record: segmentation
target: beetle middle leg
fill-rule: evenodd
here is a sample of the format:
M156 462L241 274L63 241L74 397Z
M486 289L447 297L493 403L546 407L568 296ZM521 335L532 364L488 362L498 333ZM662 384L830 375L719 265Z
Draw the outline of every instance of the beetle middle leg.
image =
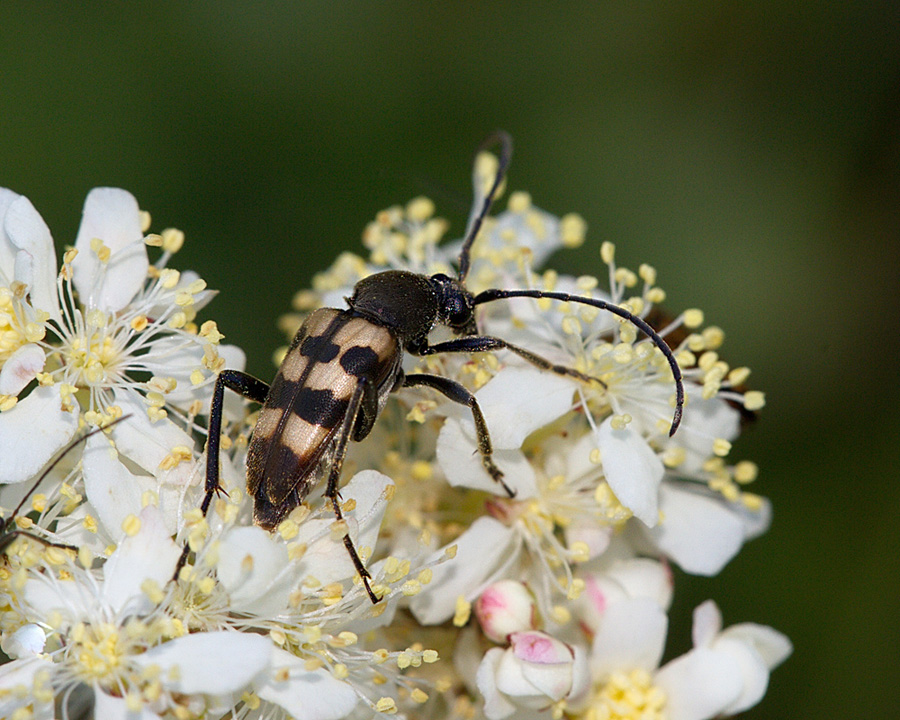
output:
M427 386L440 392L452 401L467 406L471 410L476 430L478 445L478 450L481 455L483 466L493 480L499 483L511 498L515 496L515 492L503 481L503 473L494 463L492 457L493 450L487 425L482 412L474 395L462 385L448 378L441 376L421 373L406 375L403 381L403 387Z
M202 516L206 516L214 494L221 491L219 483L219 460L222 419L224 404L224 389L228 388L253 401L263 403L269 390L268 384L246 373L236 370L223 370L216 377L211 405L208 430L206 475L205 484L205 496L201 504ZM185 565L189 551L188 543L186 542L175 569L173 580L177 580L181 570Z

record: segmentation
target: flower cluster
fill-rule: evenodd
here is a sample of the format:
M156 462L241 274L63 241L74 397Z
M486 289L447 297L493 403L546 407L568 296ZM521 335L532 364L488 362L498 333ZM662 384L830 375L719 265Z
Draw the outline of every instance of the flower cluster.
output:
M576 214L558 218L534 207L527 193L513 192L504 211L486 219L472 250L468 289L513 288L567 292L619 305L652 325L670 344L685 378L686 401L681 429L669 437L675 398L671 369L657 347L628 322L584 304L517 298L478 306L478 333L498 337L575 373L542 370L515 352L406 356L403 370L444 375L475 393L509 492L484 470L471 411L423 388L402 389L388 402L369 437L351 445L343 473L341 522L315 492L271 533L254 526L243 463L255 416L237 397L226 402L219 493L206 517L201 514L206 416L215 373L244 364L241 350L222 344L215 322L196 323L196 314L214 295L196 275L166 267L184 238L176 229L148 235L149 220L126 191L103 188L89 193L78 238L58 269L49 230L26 198L0 189L0 500L5 508L29 504L3 526L0 589L2 649L11 660L0 666L0 717L73 717L84 702L101 718L290 717L317 720L396 714L419 718L648 718L694 720L737 714L763 698L770 671L790 654L789 640L773 629L750 623L724 628L718 607L710 600L694 610L693 648L662 665L675 566L688 573L713 575L769 523L769 503L745 488L756 476L755 464L727 460L743 419L763 406L763 395L746 388L749 371L721 359L722 330L705 325L699 309L669 317L660 307L665 297L652 267L620 268L610 242L599 251L609 277L567 277L542 267L554 251L582 244L586 225ZM368 257L345 254L294 298L294 311L280 322L290 336L317 307L341 307L358 280L387 268L455 275L460 242L441 242L448 227L428 199L382 211L362 235ZM370 572L378 604L372 604L342 543L347 531ZM92 435L43 474L49 459L80 433L118 420L111 428ZM475 166L476 195L496 173L496 159L483 153ZM191 559L173 579L184 542ZM157 262L148 261L148 247L160 248Z

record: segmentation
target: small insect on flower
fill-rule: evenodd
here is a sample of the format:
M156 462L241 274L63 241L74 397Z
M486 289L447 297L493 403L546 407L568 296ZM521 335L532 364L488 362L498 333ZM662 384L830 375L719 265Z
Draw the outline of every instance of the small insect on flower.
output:
M106 430L131 416L124 415L102 426L96 428L74 439L63 448L41 474L24 495L8 518L0 518L0 553L4 552L17 538L26 537L38 542L47 547L54 547L71 550L79 549L63 543L54 542L31 531L16 527L16 521L26 502L65 456L80 444L86 442L90 437Z
M219 453L224 391L225 387L263 404L247 453L248 492L254 497L254 522L271 531L305 498L319 478L328 475L325 492L339 521L342 517L338 485L349 440L360 441L369 434L390 393L402 387L427 387L468 408L473 416L481 461L488 474L513 496L494 460L489 430L473 393L448 377L423 373L405 374L400 366L404 352L419 356L508 350L539 369L603 386L602 380L557 364L502 339L479 334L474 311L478 305L502 299L524 297L579 303L611 312L640 328L666 357L676 384L676 405L670 433L674 433L680 421L684 395L680 369L668 345L646 322L621 307L600 300L558 292L523 289L488 289L474 296L466 287L471 247L502 183L511 158L512 144L509 135L498 131L484 142L478 152L499 144L499 165L487 192L477 190L458 260L458 276L420 274L401 270L382 271L358 281L345 309L322 308L312 313L298 331L271 386L241 371L223 370L216 378L210 414L205 496L200 508L205 516L219 485ZM342 539L373 604L379 600L369 585L370 576L346 533ZM438 325L447 326L458 338L430 345L429 332ZM186 545L175 576L187 560Z

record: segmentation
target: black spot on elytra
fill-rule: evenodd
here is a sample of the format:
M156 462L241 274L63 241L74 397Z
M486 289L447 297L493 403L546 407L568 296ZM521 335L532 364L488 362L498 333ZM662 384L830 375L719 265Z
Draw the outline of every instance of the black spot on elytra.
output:
M377 353L369 347L361 346L355 346L345 351L340 359L340 363L343 369L349 374L357 377L361 377L366 374L377 365L378 359Z
M300 351L301 355L311 358L316 361L324 363L332 361L337 355L340 349L338 345L332 342L325 336L307 336L302 342L300 346Z
M282 409L287 409L293 402L292 394L288 390L289 386L295 384L285 380L283 376L279 373L275 378L270 387L266 403L267 407Z
M348 410L348 399L337 399L331 390L327 389L315 390L305 387L299 391L293 411L302 419L312 424L328 429L337 427Z

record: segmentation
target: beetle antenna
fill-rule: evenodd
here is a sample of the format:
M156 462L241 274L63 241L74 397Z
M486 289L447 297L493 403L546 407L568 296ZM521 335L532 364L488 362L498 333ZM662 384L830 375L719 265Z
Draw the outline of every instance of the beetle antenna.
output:
M478 294L474 299L474 306L501 299L520 297L545 298L588 305L614 314L628 321L642 331L664 355L670 367L676 386L676 404L673 418L668 436L674 435L681 421L684 403L684 387L681 371L673 352L663 338L644 320L621 307L601 300L558 292L522 289L518 290L489 289Z
M53 470L66 455L79 444L86 441L90 437L111 427L132 416L129 414L118 418L103 426L98 427L71 441L60 451L24 496L8 518L4 520L0 520L0 528L4 527L5 523L13 518L17 517L26 501L37 489L42 482Z
M487 193L482 196L482 185L477 175L477 164L473 179L475 197L466 230L459 258L459 281L463 283L468 273L470 264L470 249L476 237L498 191L504 179L512 157L512 140L510 135L504 131L496 131L483 141L476 152L476 157L480 154L496 144L500 144L500 151L498 168L492 184Z

